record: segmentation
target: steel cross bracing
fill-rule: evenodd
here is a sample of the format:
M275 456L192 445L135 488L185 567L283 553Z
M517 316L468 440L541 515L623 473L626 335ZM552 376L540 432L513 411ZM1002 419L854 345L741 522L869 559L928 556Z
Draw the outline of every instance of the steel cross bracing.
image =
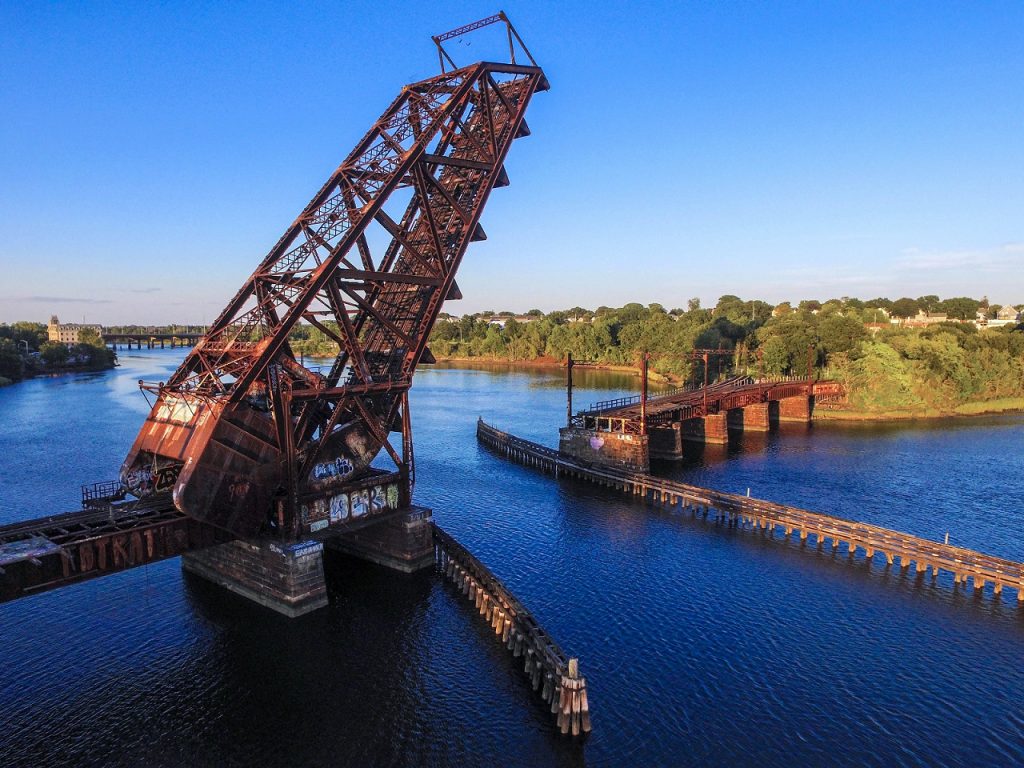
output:
M267 527L246 510L279 502L269 524L283 530L296 528L288 513L317 462L329 453L349 475L356 476L382 447L407 471L411 454L406 401L414 370L426 351L426 340L445 299L459 295L454 276L469 242L485 238L478 221L491 189L508 183L502 164L513 140L528 133L523 117L533 93L549 87L540 67L483 62L406 86L303 210L165 385L150 388L158 398L122 470L122 479L134 494L173 486L175 503L185 512L243 535ZM341 352L325 373L300 365L288 345L288 335L300 322L311 324L337 343ZM388 432L405 425L402 457L387 442Z

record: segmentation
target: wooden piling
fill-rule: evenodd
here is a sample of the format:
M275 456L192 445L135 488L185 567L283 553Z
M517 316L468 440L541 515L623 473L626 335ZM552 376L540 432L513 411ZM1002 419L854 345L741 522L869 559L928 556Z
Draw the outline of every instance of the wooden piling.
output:
M480 420L477 426L477 440L502 455L527 464L527 456L576 478L611 488L664 505L666 501L695 517L707 518L710 510L716 510L716 519L744 525L770 536L778 525L789 537L793 530L799 530L802 542L810 532L816 535L819 550L830 537L834 554L838 553L840 544L847 543L847 556L853 560L858 547L863 548L869 562L877 549L884 554L888 565L899 555L903 570L915 562L918 575L928 571L934 582L942 569L952 572L957 586L972 577L980 590L988 580L1000 589L1007 584L1016 590L1020 602L1024 603L1024 564L875 526L739 495L722 492L610 467L584 465L572 457L498 430Z
M435 555L438 571L460 590L514 658L523 658L523 670L532 688L550 708L561 733L576 736L590 732L591 726L585 679L579 675L578 660L568 658L528 611L492 573L448 534L434 523L433 530Z

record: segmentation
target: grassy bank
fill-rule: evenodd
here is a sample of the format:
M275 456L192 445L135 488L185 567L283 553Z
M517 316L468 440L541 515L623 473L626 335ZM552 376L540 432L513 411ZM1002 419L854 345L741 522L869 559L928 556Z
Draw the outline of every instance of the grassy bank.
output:
M864 410L853 408L831 409L815 409L814 420L856 422L886 422L925 419L948 418L958 416L978 416L1008 413L1024 413L1024 397L1009 397L991 400L964 403L949 409L927 408L879 410Z

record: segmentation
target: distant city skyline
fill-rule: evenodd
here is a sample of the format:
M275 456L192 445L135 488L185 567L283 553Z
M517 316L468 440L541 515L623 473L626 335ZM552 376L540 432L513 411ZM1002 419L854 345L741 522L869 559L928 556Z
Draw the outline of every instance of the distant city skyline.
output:
M993 304L1024 304L1024 4L883 4L795 2L770 7L735 3L542 3L531 0L506 9L553 85L531 104L531 136L517 142L506 164L512 185L493 193L482 222L489 240L471 245L458 276L464 299L445 306L451 314L659 303L670 309L698 296L706 307L726 293L775 303L841 297L987 296ZM431 35L494 12L485 3L348 5L132 6L99 2L75 7L9 2L0 7L0 104L5 118L0 128L0 319L121 324L207 323L214 319L304 205L404 84L437 72ZM453 41L460 64L487 56L487 37Z

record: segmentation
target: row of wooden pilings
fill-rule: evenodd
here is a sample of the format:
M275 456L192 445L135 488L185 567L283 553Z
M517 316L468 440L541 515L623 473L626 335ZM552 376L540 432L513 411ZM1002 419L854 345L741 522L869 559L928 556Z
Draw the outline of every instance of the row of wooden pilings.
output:
M557 725L561 733L576 736L590 732L591 726L586 681L579 673L577 659L567 657L536 620L494 574L445 531L434 523L433 532L436 564L441 573L472 603L482 619L487 622L497 638L515 658L523 658L525 674L557 720Z
M1004 587L1016 588L1018 601L1024 604L1024 564L892 530L752 498L689 485L648 475L624 472L608 467L586 466L553 450L496 429L480 420L477 432L480 441L511 460L560 476L569 476L606 486L669 508L678 508L706 518L711 514L719 521L772 534L780 528L788 539L796 531L802 544L813 534L820 550L830 540L834 553L844 543L851 559L859 548L869 560L882 553L890 566L898 557L902 571L914 565L917 574L929 573L934 580L942 569L953 574L954 585L967 585L969 580L978 593L991 581L994 595L1000 596Z

